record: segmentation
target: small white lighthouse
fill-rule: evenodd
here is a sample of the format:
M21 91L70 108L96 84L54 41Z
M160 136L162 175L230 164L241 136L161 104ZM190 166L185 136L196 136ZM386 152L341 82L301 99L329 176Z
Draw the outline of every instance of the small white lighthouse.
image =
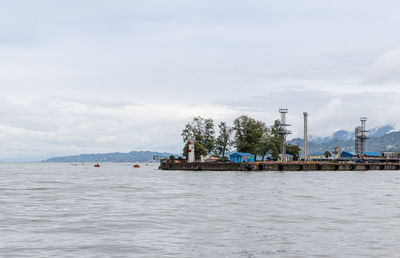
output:
M192 163L195 162L195 154L194 139L192 138L190 138L188 142L188 163Z

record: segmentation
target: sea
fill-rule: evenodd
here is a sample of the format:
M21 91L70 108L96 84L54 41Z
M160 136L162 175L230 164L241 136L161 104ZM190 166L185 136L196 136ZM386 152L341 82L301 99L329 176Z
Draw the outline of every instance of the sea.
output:
M200 171L163 171L158 169L158 164L140 164L141 168L134 168L132 164L100 163L101 167L96 169L92 164L48 163L0 163L0 257L197 257L400 257L400 171L289 172L246 172L230 171L222 172Z

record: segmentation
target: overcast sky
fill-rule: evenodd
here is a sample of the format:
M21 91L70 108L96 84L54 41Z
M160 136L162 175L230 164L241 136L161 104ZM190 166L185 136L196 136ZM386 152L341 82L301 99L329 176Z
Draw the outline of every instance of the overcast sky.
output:
M293 124L294 137L302 135L302 111L310 112L310 133L316 136L326 136L339 129L352 130L359 122L359 116L368 116L368 128L389 124L400 128L400 121L397 115L400 111L400 24L400 1L345 0L327 1L210 0L148 0L144 1L126 0L103 1L99 0L62 1L50 0L0 0L0 161L15 161L38 160L60 155L140 150L166 151L180 153L183 145L180 135L183 125L197 115L213 118L217 122L224 121L231 122L239 115L246 114L270 124L279 117L278 108L289 108L288 121Z

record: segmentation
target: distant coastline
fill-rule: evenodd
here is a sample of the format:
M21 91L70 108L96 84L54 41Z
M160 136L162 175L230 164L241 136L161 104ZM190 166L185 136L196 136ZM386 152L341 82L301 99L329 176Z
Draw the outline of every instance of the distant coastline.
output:
M43 161L46 162L116 162L120 163L129 162L151 162L153 159L153 157L168 157L171 155L177 155L165 152L161 153L162 152L142 151L132 151L128 153L122 153L118 152L112 153L85 154L67 156L53 157Z

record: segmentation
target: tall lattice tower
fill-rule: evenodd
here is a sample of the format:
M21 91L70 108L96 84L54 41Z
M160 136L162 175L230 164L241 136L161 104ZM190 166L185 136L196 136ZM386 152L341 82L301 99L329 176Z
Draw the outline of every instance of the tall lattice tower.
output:
M288 110L286 109L279 109L279 113L281 114L281 118L280 121L278 134L281 135L281 152L280 157L282 162L286 162L286 155L285 157L286 151L286 139L288 134L291 134L291 131L287 130L287 127L291 125L286 123L286 115L288 112Z
M368 130L366 130L366 125L367 117L361 117L360 120L361 124L360 137L360 147L359 145L360 153L360 158L363 154L364 156L365 149L365 145L366 141L369 137L367 136Z
M369 137L367 136L368 130L366 130L366 125L367 117L361 117L360 119L361 125L356 127L355 132L355 151L358 157L360 158L364 155L365 151L365 147L366 141Z
M354 151L357 155L358 157L360 153L360 142L359 137L361 129L360 125L359 127L358 125L355 129L355 138L354 147Z

